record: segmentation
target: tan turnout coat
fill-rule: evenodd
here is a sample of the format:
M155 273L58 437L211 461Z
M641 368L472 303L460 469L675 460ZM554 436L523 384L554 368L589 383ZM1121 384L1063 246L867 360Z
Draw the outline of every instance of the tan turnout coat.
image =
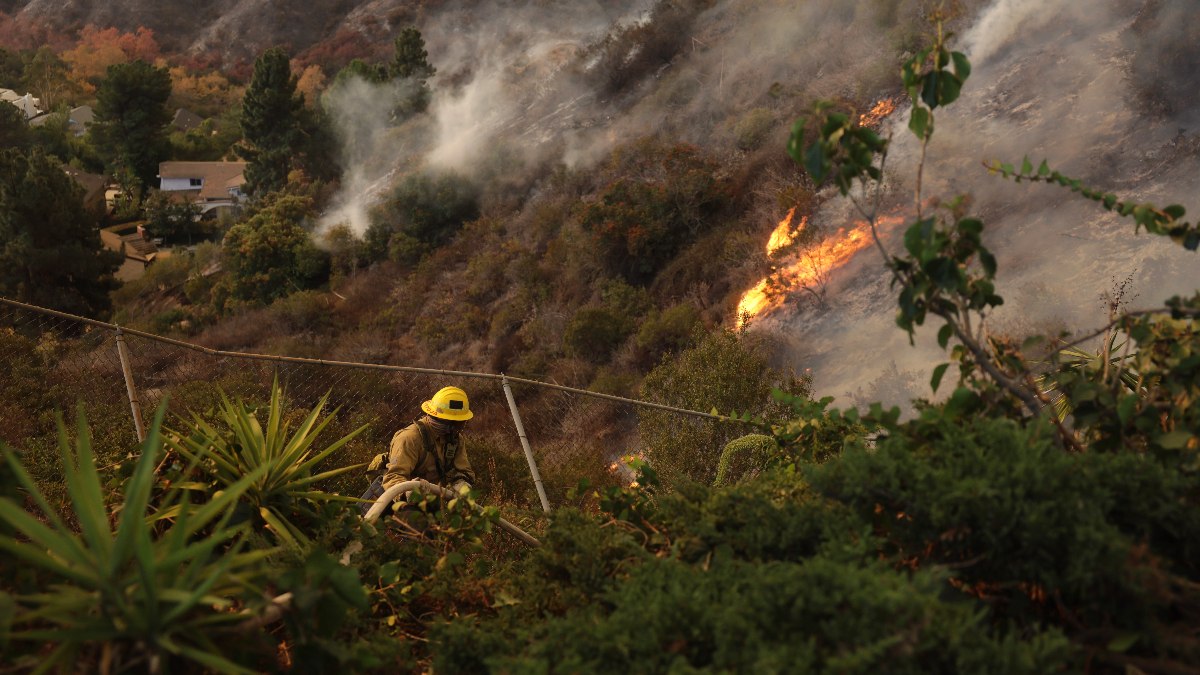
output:
M419 420L395 433L391 442L387 467L382 479L382 486L386 489L407 480L420 478L449 488L461 480L474 485L475 480L463 438L459 436L456 448L448 449L447 438L433 429L424 420ZM429 441L427 450L419 425L423 426Z

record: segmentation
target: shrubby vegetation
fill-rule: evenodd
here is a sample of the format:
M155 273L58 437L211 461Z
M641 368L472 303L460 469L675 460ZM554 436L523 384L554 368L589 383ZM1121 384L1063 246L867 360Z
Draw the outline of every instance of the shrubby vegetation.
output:
M932 372L932 387L951 390L942 402L919 401L912 420L879 406L842 411L808 397L807 382L769 368L769 350L749 331L713 327L725 308L697 271L741 257L750 237L732 225L741 216L743 183L701 150L650 139L619 147L595 173L558 170L540 185L541 198L499 218L499 203L466 179L411 173L385 206L365 246L343 231L327 257L310 243L309 220L326 191L321 181L294 170L217 244L161 264L116 296L126 319L185 332L200 331L207 345L325 352L353 345L360 360L450 362L475 348L497 370L534 375L738 417L738 424L652 413L639 419L644 458L628 461L634 484L602 468L575 430L574 454L545 473L591 480L554 501L571 503L545 519L535 509L521 457L485 428L471 445L484 485L430 515L429 537L365 525L340 497L357 494L366 482L350 468L376 452L389 430L376 428L390 382L365 376L333 394L356 403L325 419L322 384L302 376L286 395L239 371L171 386L174 412L129 461L123 400L100 408L59 441L53 414L77 395L58 367L90 354L91 345L7 329L0 333L0 414L8 421L0 436L11 443L0 483L0 646L19 669L47 660L85 669L509 672L727 670L873 672L1188 672L1200 658L1194 623L1200 612L1200 437L1197 432L1200 296L1173 299L1161 310L1115 317L1097 358L1067 358L1060 342L979 341L969 327L1002 299L982 220L970 216L968 201L950 198L909 225L899 254L888 254L903 331L934 319L951 361ZM837 105L822 105L794 131L789 149L813 179L780 186L780 202L812 201L815 188L830 180L844 193L876 189L888 142ZM923 144L932 141L933 116L956 98L971 70L966 58L941 42L910 54L904 84L916 109L911 129ZM1182 207L1130 203L1028 161L993 166L1000 175L1061 185L1191 249L1199 238ZM679 48L679 33L659 48L629 59L631 43L606 45L603 58L623 64L613 75L637 81ZM704 2L657 8L656 19L621 36L633 42L688 21ZM475 509L483 498L543 540L533 551L494 531L496 508ZM748 152L767 120L752 108L732 130ZM186 299L171 307L131 302L142 294ZM529 415L562 420L556 400ZM333 267L339 295L322 292Z

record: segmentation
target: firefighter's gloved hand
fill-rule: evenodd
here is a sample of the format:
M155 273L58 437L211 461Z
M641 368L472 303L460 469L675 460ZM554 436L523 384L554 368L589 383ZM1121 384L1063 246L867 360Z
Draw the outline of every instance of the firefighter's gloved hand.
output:
M471 489L471 485L467 481L459 480L452 485L451 489L456 495L461 496L466 495Z

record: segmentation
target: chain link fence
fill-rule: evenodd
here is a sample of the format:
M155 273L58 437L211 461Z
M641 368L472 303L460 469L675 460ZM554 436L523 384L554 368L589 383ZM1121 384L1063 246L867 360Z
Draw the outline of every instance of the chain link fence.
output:
M292 421L297 421L327 396L326 411L337 415L319 441L328 443L364 425L368 428L329 462L359 464L386 450L392 434L421 415L420 404L442 386L455 385L467 390L475 416L467 431L467 449L487 500L535 508L560 506L582 478L596 486L627 481L618 459L638 447L636 408L655 408L679 415L681 420L719 417L551 384L498 375L220 351L0 298L0 439L24 453L44 479L52 477L55 468L56 411L83 410L102 460L115 464L128 457L140 434L134 420L148 426L159 407L165 407L168 428L194 416L212 413L223 395L252 404L266 404L275 380L283 387ZM355 496L366 487L366 476L351 473L325 488ZM544 486L544 499L532 477L539 474Z

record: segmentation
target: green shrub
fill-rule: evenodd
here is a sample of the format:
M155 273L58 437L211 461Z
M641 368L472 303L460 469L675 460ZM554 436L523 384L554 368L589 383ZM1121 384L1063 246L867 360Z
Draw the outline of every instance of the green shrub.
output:
M628 319L605 307L587 307L576 312L567 325L563 339L563 349L567 354L599 363L605 361L627 336L631 329Z
M766 108L754 108L743 115L732 128L736 144L741 150L753 150L760 146L774 126L775 122L775 117L772 111Z
M772 456L778 453L779 447L772 437L759 434L751 434L733 440L726 445L721 453L714 484L718 486L729 485L748 479L753 479L764 469Z
M648 138L617 149L601 172L614 178L592 199L579 208L580 223L598 244L600 257L607 268L635 284L643 285L651 281L661 267L714 222L714 218L730 202L729 185L720 175L718 162L690 146L665 144Z
M661 355L668 352L677 353L689 345L701 321L699 309L689 303L681 303L651 315L640 326L636 338L637 346L646 354L647 358L657 361Z
M396 255L408 260L414 253L419 259L424 247L435 248L448 242L466 222L479 216L479 190L472 182L457 174L449 172L439 174L414 173L404 177L392 192L373 213L364 240L364 252L370 260L381 260L389 257L394 247Z
M647 375L642 386L642 395L650 401L684 409L707 411L714 408L724 414L748 412L771 421L782 421L785 407L770 401L771 388L781 387L803 395L807 385L770 368L760 340L742 330L721 329L700 337L696 345L663 362ZM685 477L708 485L715 477L721 449L731 440L745 432L746 428L740 425L652 410L639 410L639 429L647 460L669 480Z

